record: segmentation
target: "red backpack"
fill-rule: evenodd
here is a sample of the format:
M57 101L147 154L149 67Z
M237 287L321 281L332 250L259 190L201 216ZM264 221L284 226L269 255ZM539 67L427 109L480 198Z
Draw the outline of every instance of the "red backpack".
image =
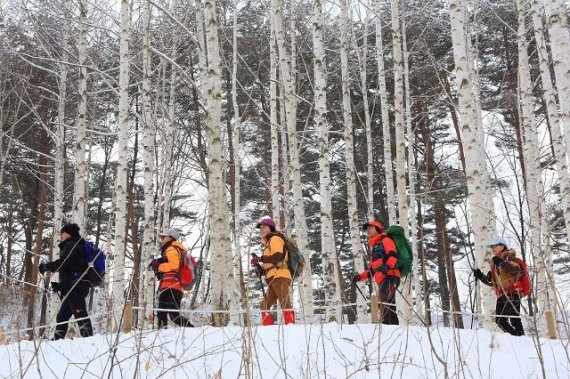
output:
M526 297L531 293L532 289L529 275L527 266L523 260L519 258L517 258L518 263L522 270L521 276L515 285L515 287L520 293L522 297Z
M180 259L179 278L180 283L185 290L190 290L193 286L195 282L196 278L197 261L195 259L189 252L179 250L180 255Z

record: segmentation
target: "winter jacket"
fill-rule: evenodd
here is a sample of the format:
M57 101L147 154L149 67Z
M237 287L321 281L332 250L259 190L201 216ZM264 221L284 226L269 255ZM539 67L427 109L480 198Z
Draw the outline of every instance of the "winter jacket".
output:
M497 297L499 297L505 294L508 295L522 291L522 287L521 278L524 273L519 263L519 258L516 257L516 252L512 249L508 249L498 256L504 260L498 266L491 260L491 269L484 278L480 281L489 286L493 286Z
M276 235L270 235L268 240L266 239L262 239L263 249L263 253L260 259L263 264L263 267L265 271L266 280L277 278L284 278L290 280L292 279L291 274L287 266L287 253L285 249L285 243L283 239Z
M398 261L398 254L393 240L387 236L386 231L372 236L369 240L369 248L371 252L371 256L369 265L370 269L361 273L360 276L360 280L367 280L372 272L374 275L374 279L377 284L382 283L387 277L400 278L400 272L398 268L396 268Z
M181 253L188 250L178 241L170 241L161 247L162 256L160 259L160 263L157 268L157 270L161 275L161 279L159 289L161 290L169 288L175 289L183 292L183 288L180 283L178 274L180 269L181 261Z
M60 254L60 258L47 264L47 270L54 272L59 272L59 291L64 295L73 287L78 278L85 274L88 268L84 248L85 241L79 236L73 236L59 243Z

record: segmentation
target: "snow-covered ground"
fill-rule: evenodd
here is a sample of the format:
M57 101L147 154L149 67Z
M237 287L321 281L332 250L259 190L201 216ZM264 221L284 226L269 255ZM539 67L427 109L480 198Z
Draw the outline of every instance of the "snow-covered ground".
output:
M360 325L323 324L319 325L296 325L244 328L235 326L227 327L172 328L160 331L148 331L51 341L44 340L28 341L0 346L0 377L19 378L236 378L378 378L382 377L415 378L570 378L570 353L567 340L534 339L530 337L515 337L499 332L494 333L484 330L461 330L446 328L401 327L368 324Z

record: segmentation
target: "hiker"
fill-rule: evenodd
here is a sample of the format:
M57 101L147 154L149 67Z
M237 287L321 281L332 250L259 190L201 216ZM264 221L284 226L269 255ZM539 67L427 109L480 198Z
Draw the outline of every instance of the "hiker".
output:
M295 315L291 303L289 293L292 277L287 265L287 253L285 249L285 242L280 236L271 234L276 232L276 224L270 217L263 217L256 226L259 230L263 247L263 252L261 257L254 254L250 262L252 266L257 267L260 263L262 264L268 287L260 306L261 311L262 325L273 325L273 319L271 311L271 307L279 301L283 314L283 319L285 324L295 324Z
M360 273L354 273L353 282L363 281L373 277L378 289L378 294L380 318L382 324L393 325L399 325L395 300L396 290L400 283L400 271L397 267L398 259L398 255L396 247L393 240L389 238L381 223L374 220L363 225L363 229L367 232L370 256L369 269Z
M77 320L81 337L88 337L93 335L92 325L87 312L86 297L91 286L89 282L80 279L87 272L88 266L84 246L85 242L79 233L80 227L74 223L64 225L61 229L61 233L59 247L60 251L60 255L59 259L49 262L44 262L39 265L39 272L43 275L46 271L53 272L59 272L59 282L51 282L52 289L59 294L62 300L60 308L56 318L57 324L54 335L53 340L63 339L68 331L68 321L73 315Z
M163 328L167 326L167 316L169 315L172 321L179 326L190 327L194 325L187 319L181 315L179 311L183 294L183 289L178 276L181 264L181 254L185 253L187 249L178 241L180 237L179 232L174 229L169 229L158 234L161 242L161 258L154 259L149 263L149 268L153 270L157 279L160 281L158 299L158 304L159 312L157 310L158 328ZM164 311L171 309L174 311Z
M514 250L507 248L507 243L505 239L501 237L493 237L486 246L491 248L493 256L490 264L492 269L485 276L479 268L473 269L474 276L483 283L494 288L497 297L495 315L495 322L503 331L515 336L520 336L524 335L524 330L520 316L521 299L521 295L524 289L523 287L522 278L525 274L518 259Z

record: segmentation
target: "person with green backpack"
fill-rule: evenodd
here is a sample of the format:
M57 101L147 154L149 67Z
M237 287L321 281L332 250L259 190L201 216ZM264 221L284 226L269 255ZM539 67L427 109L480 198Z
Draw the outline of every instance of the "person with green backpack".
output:
M355 273L353 277L353 282L363 281L372 278L378 287L378 294L380 318L382 324L395 325L399 325L395 300L396 290L400 283L400 277L401 275L398 263L399 258L398 251L394 242L388 235L380 222L373 220L363 225L363 230L367 232L370 258L369 269L360 273Z

